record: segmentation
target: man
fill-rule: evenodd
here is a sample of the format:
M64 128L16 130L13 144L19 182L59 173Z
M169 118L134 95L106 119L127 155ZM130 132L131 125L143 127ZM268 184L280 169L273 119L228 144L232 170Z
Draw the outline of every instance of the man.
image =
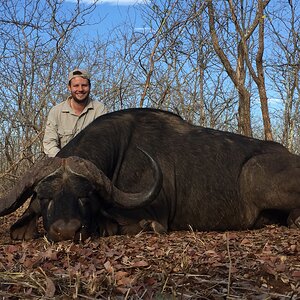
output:
M52 108L49 113L47 120L43 142L44 151L48 156L53 157L77 134L90 123L99 116L107 113L105 106L100 102L93 100L89 97L91 85L89 74L84 70L76 69L69 73L68 82L68 89L71 94L66 100Z

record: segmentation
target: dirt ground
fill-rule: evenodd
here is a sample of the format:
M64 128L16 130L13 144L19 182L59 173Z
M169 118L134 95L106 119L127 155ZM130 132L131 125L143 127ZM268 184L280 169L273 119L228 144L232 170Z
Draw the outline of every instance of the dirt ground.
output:
M12 242L9 237L9 227L15 220L15 215L0 218L0 299L162 299L300 299L300 231L284 227L270 226L260 230L236 232L175 232L164 235L158 235L154 233L141 233L135 236L116 236L89 240L81 244L75 244L71 242L49 243L45 237L27 242Z

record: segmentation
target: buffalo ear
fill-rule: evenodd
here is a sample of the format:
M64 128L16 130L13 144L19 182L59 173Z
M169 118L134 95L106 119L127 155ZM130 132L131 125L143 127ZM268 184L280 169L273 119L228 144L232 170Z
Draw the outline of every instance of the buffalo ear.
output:
M45 177L57 171L61 167L62 163L62 159L55 157L53 158L46 158L38 162L31 167L22 177L15 185L13 189L5 196L0 199L0 216L4 216L13 212L21 206L34 192L34 188L38 183L41 180Z

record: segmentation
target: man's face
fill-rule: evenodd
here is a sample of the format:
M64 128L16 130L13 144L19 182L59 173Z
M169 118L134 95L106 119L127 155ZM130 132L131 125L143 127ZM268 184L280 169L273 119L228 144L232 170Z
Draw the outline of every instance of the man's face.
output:
M80 77L76 77L74 78L73 78L68 86L68 88L70 92L72 97L76 102L80 102L81 103L86 101L90 93L90 87L88 79L87 79Z

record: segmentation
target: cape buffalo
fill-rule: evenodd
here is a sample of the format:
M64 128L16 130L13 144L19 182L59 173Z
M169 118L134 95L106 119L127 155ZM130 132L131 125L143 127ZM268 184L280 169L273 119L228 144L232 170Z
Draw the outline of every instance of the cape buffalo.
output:
M23 215L11 228L11 239L31 239L37 235L37 219L42 216L44 227L50 240L57 241L70 239L77 241L94 235L135 234L142 230L152 230L159 232L191 229L205 231L241 230L255 228L268 222L279 222L300 228L300 157L291 153L280 144L251 138L236 134L192 125L173 113L154 109L128 109L107 114L98 118L80 133L53 158L47 158L34 165L20 180L9 194L0 200L0 216L6 215L14 211L30 198L30 205Z

